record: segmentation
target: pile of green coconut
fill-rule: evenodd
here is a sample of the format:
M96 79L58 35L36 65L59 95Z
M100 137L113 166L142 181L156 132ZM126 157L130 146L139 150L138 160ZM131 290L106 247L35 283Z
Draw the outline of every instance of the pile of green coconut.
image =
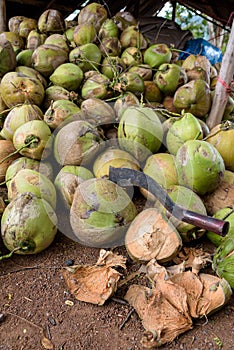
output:
M113 248L125 245L126 252L133 261L149 264L153 259L163 266L169 266L185 245L205 237L215 246L212 266L216 283L225 282L221 307L229 300L234 283L234 120L234 99L229 94L222 122L210 130L206 123L211 106L220 67L211 64L205 56L191 54L183 60L179 60L179 50L162 43L152 42L139 31L138 21L128 12L122 11L111 16L105 7L94 2L81 9L76 20L66 21L57 9L48 9L36 19L19 16L10 18L7 31L0 33L0 191L1 236L8 253L0 258L18 254L36 254L50 247L58 231L81 244L97 248ZM227 221L229 225L229 232L224 237L180 220L165 208L162 202L143 186L136 187L111 181L109 175L110 167L131 169L151 177L177 205L200 214ZM167 342L168 338L157 342L153 345Z

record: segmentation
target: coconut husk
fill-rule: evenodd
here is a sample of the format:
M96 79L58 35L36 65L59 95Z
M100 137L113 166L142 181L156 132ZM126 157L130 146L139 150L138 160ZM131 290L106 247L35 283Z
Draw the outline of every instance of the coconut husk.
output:
M193 269L197 268L199 270L207 265L207 263L211 263L212 262L211 255L207 252L204 251L202 247L188 247L184 246L178 253L176 257L173 260L174 263L178 265L179 264L184 263L184 264L187 269L189 268L193 268ZM195 267L194 259L199 265L200 266ZM200 261L198 262L197 257Z
M146 264L148 265L142 265L140 269L140 271L146 273L148 277L152 279L153 281L154 276L159 274L162 272L164 272L169 278L174 275L182 272L185 271L185 261L177 265L173 265L165 267L157 263L156 259L152 259Z
M190 315L194 318L199 318L206 315L206 316L218 310L225 305L230 298L231 293L231 289L228 285L227 282L214 275L202 273L196 274L191 271L186 271L182 273L175 275L171 277L171 281L180 286L183 287L187 294L188 298L188 304Z
M68 267L62 270L62 275L69 290L74 296L77 300L91 303L99 305L103 305L107 299L111 297L117 289L117 284L120 278L121 274L111 266L120 266L125 269L125 264L126 260L123 256L108 252L102 249L100 252L100 255L96 264L92 265L75 265L71 267Z
M145 332L142 338L142 345L147 348L157 347L174 340L179 335L192 328L192 320L189 314L187 302L187 295L183 288L175 284L169 280L165 280L165 274L163 272L158 275L156 286L151 289L147 287L139 285L132 285L126 293L125 298L134 308L139 316L142 320L142 323L145 329Z
M143 265L140 270L147 275L153 284L152 288L140 285L132 285L126 293L125 298L136 311L142 322L145 332L142 338L142 343L144 347L149 348L158 347L164 344L172 341L179 335L193 327L193 318L199 318L215 312L225 305L230 299L232 292L231 288L227 281L216 276L204 273L199 274L199 270L204 266L204 262L207 262L203 255L193 256L199 252L195 251L192 255L189 251L190 263L192 269L185 271L186 261L181 262L180 264L167 267L159 265L155 259L150 260L147 265Z

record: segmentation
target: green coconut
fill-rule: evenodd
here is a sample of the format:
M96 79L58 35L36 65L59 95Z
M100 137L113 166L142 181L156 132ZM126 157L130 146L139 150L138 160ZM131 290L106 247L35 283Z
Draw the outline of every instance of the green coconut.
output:
M222 180L224 176L225 169L225 165L223 159L220 154L214 146L207 142L202 140L189 140L182 145L177 152L176 157L176 165L178 174L178 178L179 184L188 187L200 195L203 195L210 192L214 191L218 187Z
M167 188L167 192L169 196L173 201L175 203L180 206L184 208L198 213L203 215L207 215L206 209L202 200L198 195L189 188L179 185L173 185ZM186 242L197 239L201 237L205 234L205 230L197 227L191 224L181 221L174 217L172 211L172 215L168 212L167 214L173 224L181 235L183 241Z
M46 122L42 120L32 120L23 124L17 128L13 136L13 142L14 146L22 156L26 156L30 158L39 160L47 157L50 155L51 151L52 134L50 129Z
M131 12L127 11L122 11L122 10L118 12L113 16L113 19L117 25L117 26L121 32L122 31L128 27L132 25L135 25L135 27L138 23L137 19L135 18Z
M19 31L19 27L21 22L26 18L28 17L22 16L16 15L18 16L13 16L9 18L8 23L8 25L9 31L18 33Z
M18 29L18 34L22 37L26 39L28 39L27 38L29 34L32 30L36 30L37 28L38 23L36 19L35 18L31 18L25 17L20 23Z
M134 46L132 46L124 49L121 55L121 58L124 63L127 67L131 67L135 65L139 66L138 65L143 63L143 58L142 53L140 49Z
M126 68L126 66L123 61L119 56L108 56L103 58L101 68L101 73L108 77L111 80L116 79Z
M63 205L65 205L65 208L70 209L71 206L73 201L75 191L79 184L86 180L87 180L94 177L93 173L88 169L82 166L72 166L66 165L68 166L63 166L58 173L55 179L54 184L57 190Z
M152 79L153 73L152 68L147 64L143 64L143 63L136 66L130 67L128 71L137 73L137 74L141 76L144 81L150 81Z
M68 91L68 90L60 86L54 85L50 86L45 89L45 96L43 102L43 106L45 110L49 108L52 105L50 104L58 100L68 100L76 102L78 97L77 93Z
M39 32L36 28L35 30L31 30L26 40L26 48L29 49L35 50L36 48L44 43L47 37L48 36L44 33Z
M48 77L51 75L58 66L68 61L68 52L65 50L54 45L50 45L42 44L36 48L32 56L32 67L39 71L43 76Z
M161 65L160 65L157 71L153 76L153 80L162 92L166 95L173 95L176 90L182 85L186 83L187 83L187 77L185 72L182 67L175 63L165 63Z
M85 100L82 102L80 107L84 117L84 119L91 123L91 124L95 126L100 125L103 127L110 124L114 123L116 120L115 112L111 105L103 100L93 97L94 98L89 98Z
M233 274L234 268L234 239L233 235L227 235L226 237L216 250L213 259L212 266L218 276L225 279L230 285L233 289L234 287L234 272Z
M152 153L156 153L160 148L163 135L162 125L156 111L150 108L146 107L128 107L123 113L120 120L118 128L118 139L120 148L132 154L140 163L145 161L148 156Z
M142 77L138 74L135 72L131 72L127 71L120 74L118 78L118 82L117 85L120 90L124 92L127 91L129 91L133 93L138 96L142 93L144 92L144 81Z
M73 41L75 42L76 46L85 45L83 44L91 43L95 42L97 34L96 31L94 24L90 23L83 23L76 26L73 33Z
M44 97L44 88L42 84L38 79L27 76L21 73L15 72L7 72L3 77L0 84L0 93L2 98L6 105L10 108L15 106L19 104L23 104L24 102L28 102L39 106L41 105Z
M80 107L73 102L69 100L63 99L55 101L51 103L48 109L45 111L44 116L44 120L47 124L52 130L57 128L58 127L66 120L72 116L76 116L77 119L84 119L81 114L81 110Z
M54 210L56 207L56 192L55 187L52 181L50 180L44 175L38 171L30 169L23 169L18 171L18 173L9 181L8 186L8 198L10 202L20 193L26 192L30 192L34 194L38 197L48 202Z
M13 251L18 254L35 254L40 252L49 247L54 240L57 230L57 217L52 207L44 200L29 192L25 192L17 195L6 207L2 216L1 223L1 233L4 245L6 246L8 250Z
M127 108L132 107L140 107L140 102L137 96L133 93L129 91L122 93L116 100L113 107L116 114L116 117L118 121L119 121L123 113Z
M16 69L15 67L15 72L22 73L22 74L27 76L30 77L37 79L41 82L44 88L46 89L48 85L47 79L40 73L35 69L34 68L22 65L17 65Z
M23 37L21 37L18 33L7 31L2 31L1 34L2 38L10 42L12 46L13 50L16 56L21 50L25 49L24 48L24 41Z
M96 155L99 150L100 152L101 145L103 140L98 131L93 125L83 120L78 120L69 123L61 128L56 135L54 141L54 155L57 162L62 165L83 165L89 163Z
M232 171L234 171L234 149L233 145L234 135L234 122L229 121L225 121L224 123L216 125L216 126L212 128L206 138L206 141L213 145L218 151L221 155L224 161L226 169Z
M62 34L56 33L54 34L50 34L52 35L47 36L44 42L44 44L49 45L54 45L59 47L59 48L64 50L69 53L70 49L66 37Z
M39 16L38 21L38 28L41 33L45 33L49 35L55 33L63 33L66 27L64 18L61 12L55 9L49 9L47 10L46 10Z
M118 37L119 35L119 31L118 27L113 18L107 18L101 25L101 26L98 32L98 36L100 39L101 40L106 37Z
M43 113L39 106L32 104L26 103L24 104L13 107L7 115L4 121L3 127L1 131L1 136L2 136L6 139L12 140L13 138L14 133L18 127L31 120L42 120L43 118Z
M170 49L167 45L162 43L163 44L153 44L148 47L144 52L144 57L143 55L144 63L149 64L151 68L158 68L161 64L170 62L172 57L172 53Z
M169 152L172 154L176 155L176 154L178 150L186 141L196 139L200 139L200 141L203 137L203 133L201 125L195 116L190 113L184 113L181 118L179 118L172 124L167 133L166 141L166 145Z
M110 166L115 167L131 168L132 169L139 170L140 168L139 162L129 153L123 150L113 147L107 147L103 152L98 155L93 164L93 172L96 178L104 177L108 177L109 175L109 170Z
M81 95L83 99L93 98L94 97L102 99L106 99L110 94L110 80L104 75L98 72L94 71L90 71L85 73L85 78L81 87Z
M29 49L26 49L22 50L17 54L16 59L17 65L25 66L30 67L32 66L32 55L34 51L35 50Z
M70 63L64 63L60 65L59 65L50 76L49 79L54 85L61 86L68 90L69 91L76 91L79 87L83 79L83 71L76 64Z
M136 208L131 199L122 187L107 179L100 178L98 179L94 178L82 182L77 188L74 197L70 212L70 222L74 233L77 238L82 244L95 247L109 247L123 244L124 236L129 225L137 214Z
M89 4L88 4L84 7L81 10L78 15L78 24L88 23L92 23L95 27L96 30L98 31L105 20L107 19L108 15L106 8L102 5L98 3L94 2Z
M183 110L191 113L195 116L199 118L205 118L210 109L211 105L211 94L210 89L208 83L200 78L196 80L192 80L185 84L179 87L175 92L173 100L173 103L176 109L180 112Z
M5 74L10 71L12 71L15 69L16 65L16 57L15 53L11 44L6 38L3 34L0 34L0 79Z
M178 185L178 180L175 162L175 156L171 154L165 153L157 153L149 156L146 160L143 170L144 173L152 178L160 185L165 189L166 189L172 185ZM155 201L156 198L150 192L143 188L140 188L141 193L150 201Z
M26 157L22 156L12 162L7 169L5 177L6 181L7 188L9 183L18 172L23 169L30 169L35 170L46 176L46 177L52 181L53 179L53 169L52 164L48 162L44 162L34 159L33 159Z
M81 45L71 50L69 54L69 60L70 62L75 64L81 68L83 72L85 72L93 69L98 67L100 62L101 62L102 56L99 48L96 44L92 43L86 43L88 44Z
M103 57L115 57L120 55L122 50L121 44L118 38L116 37L105 37L107 38L103 38L100 43L99 46L100 51Z
M227 236L234 236L234 207L223 207L223 208L218 210L213 216L215 218L229 222L229 229L227 235L223 237L223 236L217 234L211 231L207 231L206 233L206 237L213 243L217 246L219 246L226 238L227 240Z
M203 55L197 55L191 54L185 58L182 62L182 68L185 70L189 80L199 79L203 79L204 80L210 85L211 64L207 57Z
M151 80L147 80L145 81L144 82L144 90L143 97L144 95L144 100L148 102L162 102L163 96L162 92L160 90L156 84Z
M147 41L144 37L144 36L139 30L137 27L138 26L131 25L133 26L130 25L121 32L120 37L120 41L122 48L133 47L137 47L142 50L147 48Z

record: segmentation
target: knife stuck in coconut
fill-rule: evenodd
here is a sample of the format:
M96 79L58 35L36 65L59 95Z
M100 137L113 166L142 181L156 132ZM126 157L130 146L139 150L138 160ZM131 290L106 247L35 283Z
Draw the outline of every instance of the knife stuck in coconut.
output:
M174 203L162 187L153 179L149 176L140 171L131 169L123 168L118 168L110 167L109 174L109 179L114 182L122 186L138 186L144 188L153 194L169 212L173 214L176 218L180 220L194 225L205 230L209 230L222 236L226 235L229 229L229 224L227 221L218 219L208 216L200 214L184 208Z

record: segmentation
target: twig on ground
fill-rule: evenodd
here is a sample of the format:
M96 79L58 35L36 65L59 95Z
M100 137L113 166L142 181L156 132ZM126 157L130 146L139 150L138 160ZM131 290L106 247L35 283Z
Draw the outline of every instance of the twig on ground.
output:
M122 330L125 325L128 321L133 313L134 313L135 309L133 308L132 308L127 315L125 319L121 324L119 327L120 330Z

